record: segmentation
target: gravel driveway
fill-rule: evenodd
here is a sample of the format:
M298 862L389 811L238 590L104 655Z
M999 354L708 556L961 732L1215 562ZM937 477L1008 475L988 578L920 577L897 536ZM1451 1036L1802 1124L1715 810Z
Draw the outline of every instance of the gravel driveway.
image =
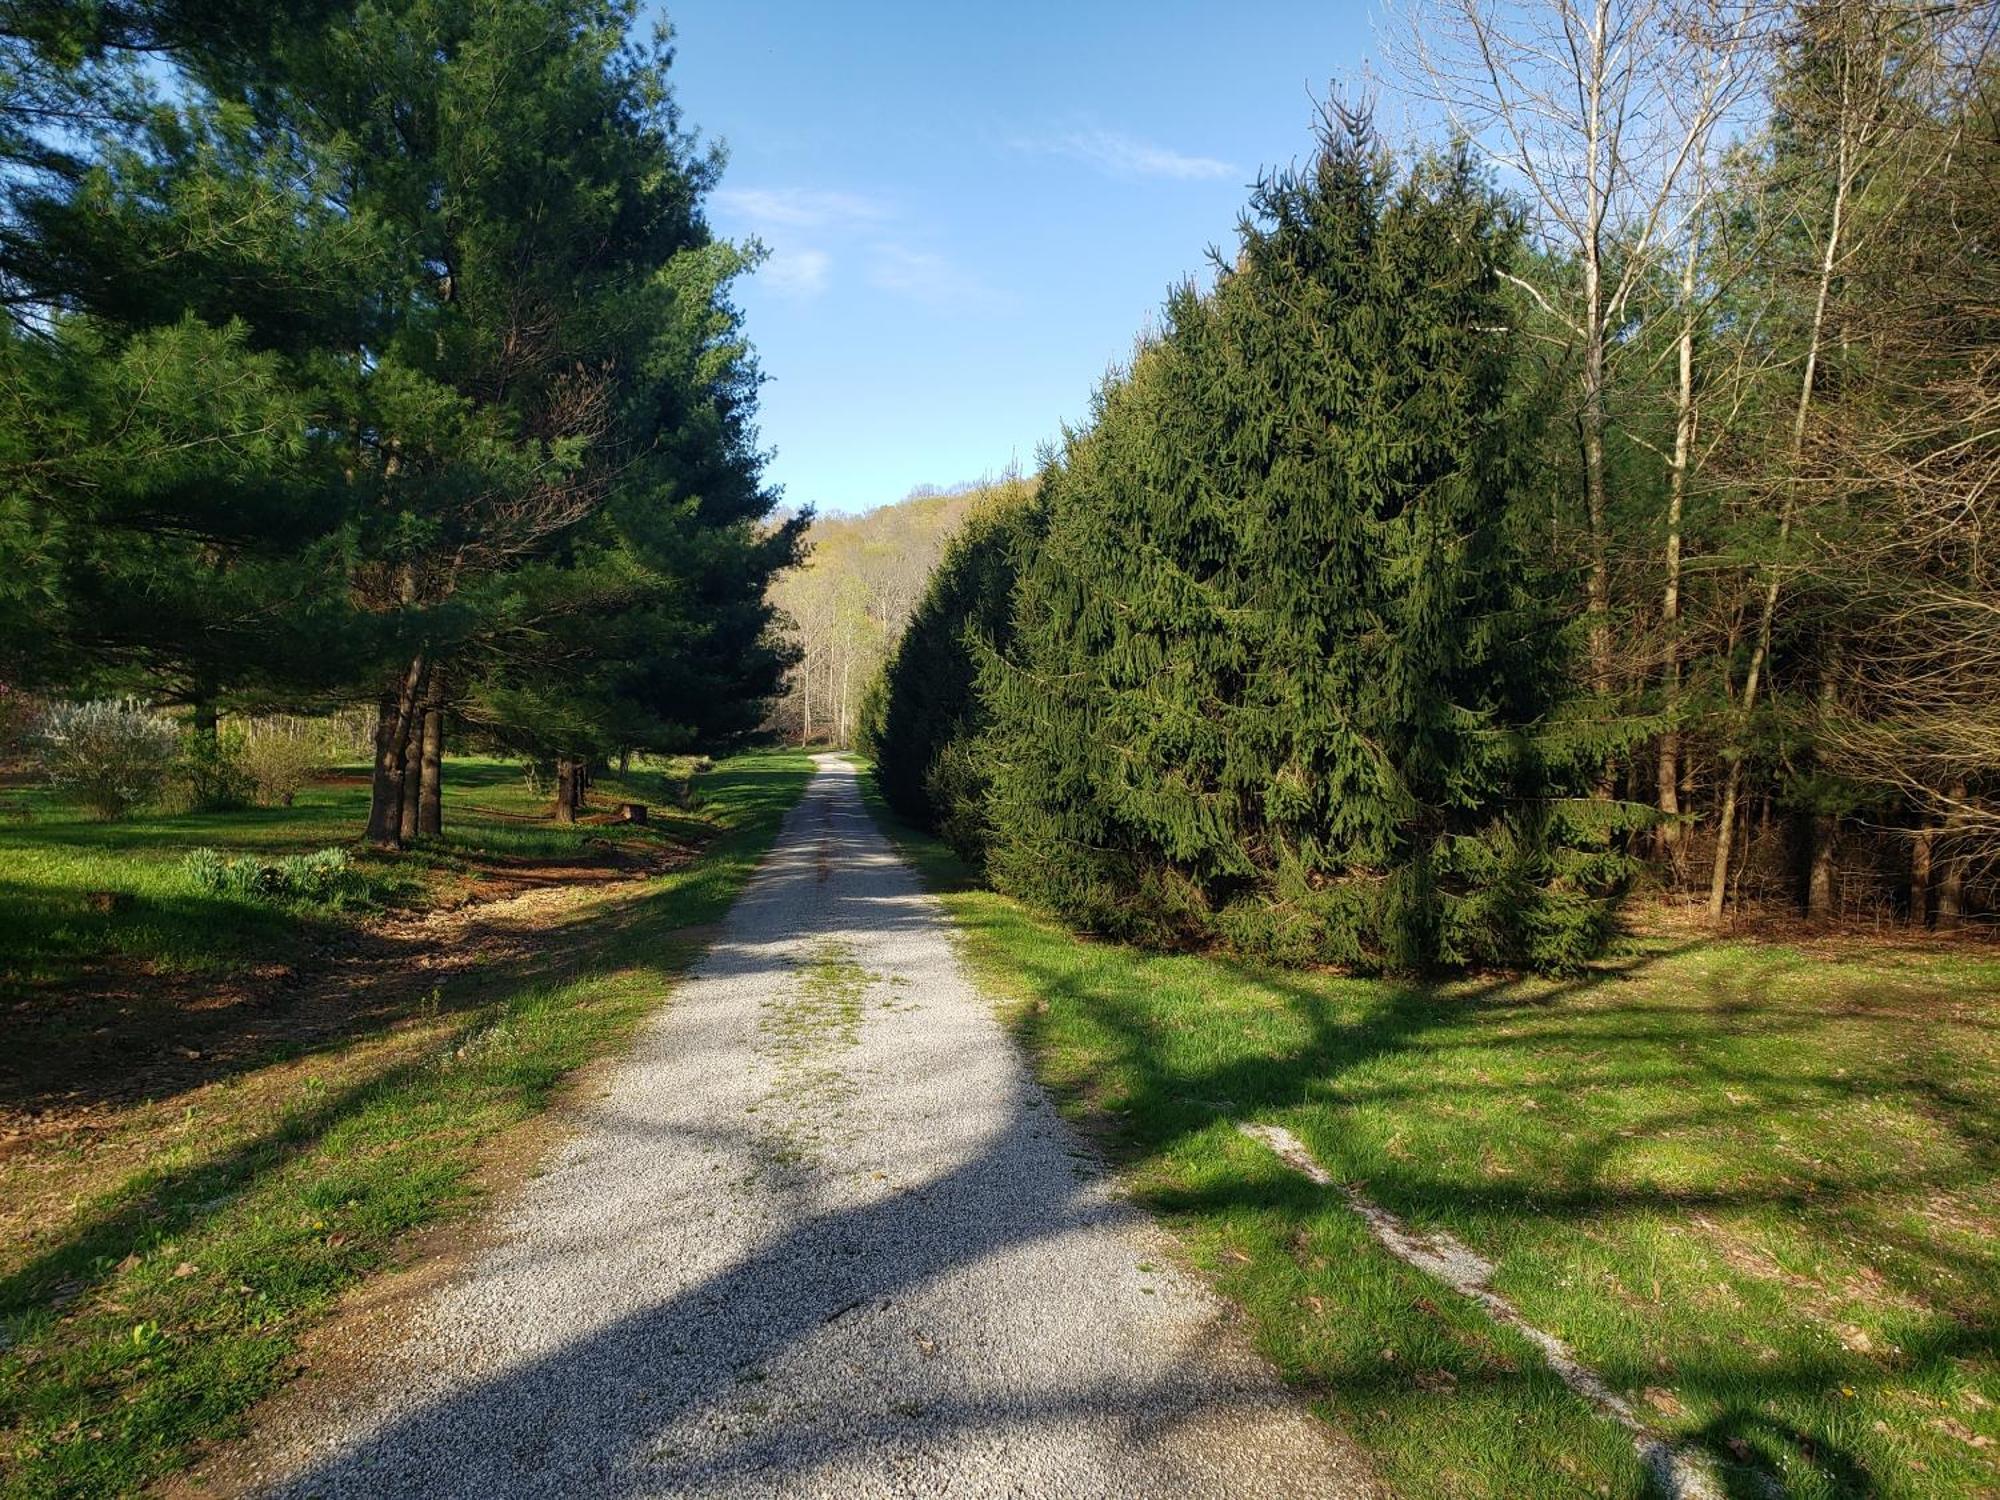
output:
M1055 1113L955 958L943 916L872 824L847 764L828 757L711 950L579 1117L575 1134L504 1214L491 1247L423 1305L407 1336L362 1388L317 1404L262 1467L278 1495L464 1497L626 1495L831 1496L1351 1496L1375 1492L1353 1450L1296 1404L1223 1321L1216 1301L1175 1265L1160 1232L1126 1203Z

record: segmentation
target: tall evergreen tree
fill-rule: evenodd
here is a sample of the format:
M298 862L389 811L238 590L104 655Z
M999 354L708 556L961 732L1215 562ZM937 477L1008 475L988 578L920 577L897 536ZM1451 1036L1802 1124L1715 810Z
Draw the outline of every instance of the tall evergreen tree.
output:
M1612 864L1588 850L1569 851L1535 736L1563 693L1565 661L1516 544L1534 416L1519 409L1499 271L1515 244L1510 216L1461 153L1398 171L1361 113L1332 110L1310 165L1264 179L1211 295L1183 287L1168 304L1165 331L1043 478L1049 533L1020 582L1014 652L987 672L996 760L994 873L1002 884L1092 924L1148 938L1216 939L1270 955L1408 969L1439 962L1575 964L1602 941Z
M358 439L358 467L372 479L355 586L372 607L404 619L410 654L383 680L371 838L388 844L408 825L399 788L413 730L435 707L438 681L465 680L520 601L501 579L531 561L563 567L607 514L627 538L647 534L645 566L686 566L682 586L698 597L707 582L729 575L754 600L777 557L755 530L773 502L759 481L752 415L757 376L725 292L744 257L712 239L699 207L721 164L683 130L667 79L670 49L629 46L633 6L596 0L512 0L471 9L430 0L367 9L308 41L290 60L283 94L251 100L255 107L356 140L355 200L402 231L412 249L412 273L382 345L371 352L374 410ZM717 548L738 553L741 567L713 564Z
M0 275L26 312L0 347L0 544L11 556L0 598L12 664L38 662L66 686L115 673L155 698L298 704L379 698L373 840L394 845L437 821L437 745L451 711L480 692L539 721L505 726L520 739L663 747L742 731L779 669L763 587L796 550L797 524L772 529L753 422L758 374L728 289L748 257L711 236L700 205L721 164L684 129L668 83L669 47L634 43L635 6L618 0L400 0L364 7L265 8L258 24L220 33L168 1L77 8L50 1L0 11L5 54L117 103L88 150L29 158L33 132L9 121L19 162L0 221ZM154 46L177 63L174 103L155 102L117 53Z
M0 530L12 628L0 652L12 680L86 689L98 685L200 704L232 691L295 703L335 695L366 649L349 635L343 575L347 501L339 433L348 423L356 381L337 354L360 347L391 256L373 224L340 204L338 160L227 106L198 82L204 75L269 76L273 30L305 22L266 7L260 22L211 29L199 7L30 3L0 11L0 71L41 81L27 108L0 124L0 280L12 318L0 346ZM141 50L176 67L177 98L163 99L130 61Z
M1033 499L1012 492L969 520L947 548L863 708L862 747L874 760L874 775L887 802L906 818L944 834L964 858L981 861L990 835L985 812L990 780L988 748L983 742L988 717L978 690L981 658L1010 649L1014 589L1021 560L1032 547L1041 509Z

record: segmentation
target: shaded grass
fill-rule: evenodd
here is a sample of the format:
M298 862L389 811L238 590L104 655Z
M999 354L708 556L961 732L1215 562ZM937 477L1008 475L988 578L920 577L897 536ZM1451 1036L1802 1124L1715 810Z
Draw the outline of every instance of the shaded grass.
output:
M1775 945L1640 940L1577 982L1474 980L1434 987L1247 968L1218 958L1161 955L1079 938L976 886L944 847L889 816L870 790L871 806L948 905L967 958L1010 1013L1044 1080L1108 1144L1142 1201L1170 1222L1193 1260L1248 1312L1263 1352L1374 1453L1390 1485L1413 1497L1643 1492L1647 1484L1625 1435L1591 1414L1516 1336L1379 1248L1356 1217L1234 1130L1239 1119L1284 1124L1335 1174L1421 1228L1444 1228L1499 1265L1494 1287L1633 1398L1653 1425L1710 1453L1732 1494L1936 1496L1988 1493L2000 1486L2000 1196L1995 1187L2000 1125L2000 963L1947 949L1836 957Z
M692 863L597 901L550 936L564 954L564 972L483 970L463 976L424 1015L146 1107L149 1159L114 1189L4 1249L0 1271L0 1496L125 1494L185 1462L197 1444L232 1433L247 1408L279 1380L284 1357L342 1289L389 1260L399 1235L470 1203L483 1144L541 1109L575 1067L620 1045L699 948L691 930L724 914L812 772L804 756L772 753L729 760L702 781L705 848Z
M369 797L366 767L347 767L302 790L291 807L173 815L140 815L114 822L93 821L37 792L18 799L29 819L0 823L0 989L61 982L110 957L163 973L225 973L261 956L286 953L303 941L321 941L352 922L355 914L293 907L196 890L183 875L182 862L190 849L212 846L226 855L274 857L355 844L365 826ZM358 850L355 869L362 888L359 910L419 902L439 874L465 874L480 862L496 859L581 857L593 839L655 845L701 829L667 807L653 826L605 828L547 822L549 799L532 795L512 762L473 757L449 759L444 780L445 833L398 857ZM638 769L593 788L602 799L673 803L683 782L663 769Z

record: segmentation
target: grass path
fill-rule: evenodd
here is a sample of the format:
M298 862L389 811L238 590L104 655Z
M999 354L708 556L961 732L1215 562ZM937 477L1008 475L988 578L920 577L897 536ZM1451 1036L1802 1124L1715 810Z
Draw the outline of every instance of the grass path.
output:
M669 873L559 900L536 912L537 940L510 962L476 964L445 977L420 1004L359 1013L351 1030L306 1049L279 1047L186 1090L105 1106L91 1131L0 1153L0 1182L17 1202L37 1179L59 1179L108 1144L138 1145L117 1181L11 1228L0 1244L0 1496L98 1496L129 1493L237 1428L245 1410L280 1380L287 1355L344 1288L393 1260L405 1234L475 1203L480 1162L508 1130L545 1107L575 1068L620 1046L702 945L699 929L726 911L810 774L804 756L771 754L733 759L700 782L701 807L678 826L694 855Z
M974 971L1003 996L1044 1081L1109 1143L1142 1201L1166 1218L1194 1260L1252 1315L1263 1352L1374 1452L1386 1479L1406 1496L1639 1495L1648 1485L1627 1435L1563 1385L1527 1339L1386 1253L1343 1201L1299 1176L1237 1127L1258 1122L1292 1131L1332 1173L1419 1230L1444 1230L1497 1266L1492 1285L1531 1322L1564 1340L1657 1430L1710 1456L1728 1493L1937 1497L2000 1492L2000 971L1990 949L1941 945L1877 952L1647 937L1579 982L1477 980L1435 988L1317 974L1261 972L1212 957L1160 955L1076 937L979 888L941 845L884 818L945 900Z

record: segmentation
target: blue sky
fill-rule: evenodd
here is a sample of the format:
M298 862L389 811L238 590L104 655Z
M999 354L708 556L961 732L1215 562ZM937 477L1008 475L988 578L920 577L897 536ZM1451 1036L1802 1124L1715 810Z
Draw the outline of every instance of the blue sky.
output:
M691 123L729 146L730 166L710 214L721 233L762 238L773 257L740 294L766 374L761 429L789 504L850 511L898 499L918 484L948 485L1034 464L1037 446L1086 412L1090 392L1110 364L1123 360L1172 282L1203 270L1206 247L1227 242L1257 169L1305 153L1313 104L1333 80L1355 81L1375 45L1369 5L1332 0L1227 5L1111 0L1001 4L807 3L803 0L684 0L664 8L678 33L677 91Z

